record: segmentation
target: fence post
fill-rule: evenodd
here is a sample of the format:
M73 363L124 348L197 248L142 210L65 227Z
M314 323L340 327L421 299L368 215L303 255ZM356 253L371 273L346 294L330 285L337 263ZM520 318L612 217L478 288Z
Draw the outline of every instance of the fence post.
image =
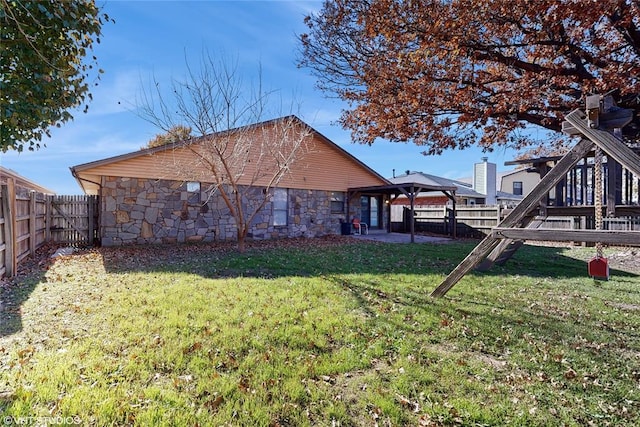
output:
M448 210L446 205L443 205L442 207L443 229L444 233L448 235L450 231L449 227L450 227L448 214Z
M7 277L13 277L17 269L17 259L15 251L16 244L15 239L15 186L12 178L7 178L7 184L2 186L2 210L5 218L4 225L5 251L5 273Z
M453 239L457 239L457 227L458 229L457 220L457 214L456 201L454 196L452 199L452 228L453 226L452 233L452 237Z
M30 194L29 209L29 244L30 254L34 255L36 250L37 244L36 237L36 192L31 190Z
M45 199L46 200L45 207L45 220L44 218L45 226L45 241L47 242L51 241L51 224L52 212L51 214L52 206L51 202L53 195L47 195Z
M3 241L0 244L4 245L2 252L2 262L0 265L0 278L4 276L9 276L10 263L9 244L10 246L9 231L9 225L7 224L10 220L8 212L8 192L7 185L4 184L0 184L0 212L2 215L2 223L1 221Z
M87 197L87 202L88 206L87 207L88 225L87 236L88 240L87 244L90 246L93 246L94 240L94 212L96 196L91 195Z

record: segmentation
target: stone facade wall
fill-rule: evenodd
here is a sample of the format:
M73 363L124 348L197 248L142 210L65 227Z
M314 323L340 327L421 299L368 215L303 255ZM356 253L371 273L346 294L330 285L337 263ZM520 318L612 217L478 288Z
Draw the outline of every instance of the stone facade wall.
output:
M173 181L115 177L103 177L101 199L101 237L103 245L147 244L228 240L237 240L237 231L234 220L221 197L215 192L211 193L209 184L201 183L199 191L188 191L186 183ZM266 239L285 237L313 237L330 234L340 234L340 221L345 218L345 213L331 213L329 193L325 191L288 189L288 217L286 226L273 226L271 201L253 219L247 238ZM255 188L257 198L246 196L243 202L248 208L245 212L253 212L263 193L262 188Z

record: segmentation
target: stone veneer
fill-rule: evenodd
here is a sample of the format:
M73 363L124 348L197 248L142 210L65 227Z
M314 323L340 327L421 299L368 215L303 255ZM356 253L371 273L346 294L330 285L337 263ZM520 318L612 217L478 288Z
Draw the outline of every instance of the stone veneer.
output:
M188 192L186 183L173 181L116 177L103 177L101 196L101 239L104 246L185 242L208 242L218 240L237 240L235 222L224 202L215 192L211 194L209 184L201 183L200 192ZM312 237L340 233L340 223L345 213L335 214L330 213L329 191L288 189L288 226L273 226L271 219L272 206L269 201L255 217L247 237L255 239L265 239L285 237ZM257 201L245 198L244 203L251 207ZM259 192L262 197L262 188L255 188Z

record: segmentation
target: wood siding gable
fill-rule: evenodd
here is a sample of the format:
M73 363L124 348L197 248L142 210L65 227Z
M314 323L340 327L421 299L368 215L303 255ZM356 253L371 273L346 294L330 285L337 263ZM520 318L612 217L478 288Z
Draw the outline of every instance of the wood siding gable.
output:
M197 141L190 145L180 144L143 150L73 167L71 171L87 194L98 194L99 184L103 176L191 181L213 182L211 170L199 160L196 151L207 146ZM301 153L277 186L284 188L333 191L345 191L349 188L382 185L387 185L388 181L340 147L310 127L311 132ZM243 163L243 174L239 184L265 186L268 181L256 169L256 164L249 161ZM252 126L245 130L242 137L247 137L247 131L254 138L268 138L268 126L288 118L283 118ZM299 126L309 126L295 118L299 122ZM266 170L264 175L268 176L270 171ZM229 137L221 133L222 138ZM217 133L209 137L217 137ZM262 164L263 169L268 168Z

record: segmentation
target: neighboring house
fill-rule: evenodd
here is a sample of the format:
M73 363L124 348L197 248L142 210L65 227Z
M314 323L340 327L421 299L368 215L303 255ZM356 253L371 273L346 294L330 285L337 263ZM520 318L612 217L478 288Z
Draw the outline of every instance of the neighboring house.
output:
M100 237L103 245L111 245L230 240L237 238L234 220L223 200L207 180L207 169L202 169L199 182L175 168L166 167L177 159L184 165L199 168L195 152L199 139L192 142L151 148L75 166L70 169L85 193L100 195ZM374 228L385 228L388 223L388 212L381 208L388 202L388 194L364 195L353 189L389 185L388 181L317 131L312 129L304 155L292 164L289 171L272 191L272 197L252 222L248 237L256 239L305 236L310 237L342 233L342 223L357 216ZM291 116L244 127L242 134L259 138L263 136L257 129L276 125ZM302 126L308 126L297 118L293 117ZM253 200L243 200L249 207ZM239 185L252 184L240 180ZM261 188L259 183L253 187Z
M55 194L55 192L25 177L20 175L16 172L10 169L0 166L0 184L6 185L10 178L16 186L20 188L24 191L34 191L39 193L48 194Z
M509 192L514 195L520 196L523 198L527 196L535 187L540 181L539 172L534 168L528 167L514 170L502 176L500 188L502 192Z

